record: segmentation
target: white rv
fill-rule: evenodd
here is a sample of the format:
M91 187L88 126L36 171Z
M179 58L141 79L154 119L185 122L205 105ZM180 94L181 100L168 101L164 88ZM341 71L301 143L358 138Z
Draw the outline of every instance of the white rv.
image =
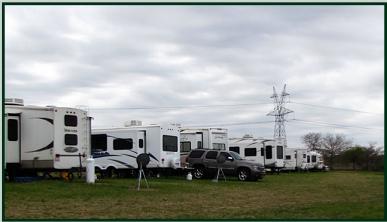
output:
M309 151L307 154L307 165L308 169L313 170L326 170L326 167L323 162L322 155L316 151Z
M308 153L306 149L294 148L287 148L286 150L285 148L285 153L284 166L283 170L287 170L291 171L296 170L307 170L307 153Z
M228 133L227 129L221 128L180 128L181 146L181 154L185 154L189 153L192 149L206 149L225 150L228 146Z
M90 154L90 142L91 118L87 116L87 112L83 110L73 108L46 106L48 107L36 106L24 106L22 99L5 99L5 160L7 172L10 178L22 171L43 171L47 172L59 170L64 171L68 171L77 168L83 168L85 165L85 161Z
M263 138L255 138L250 135L246 135L241 138L229 138L229 146L228 150L233 151L239 154L242 158L253 161L263 164L267 168L273 170L278 170L284 167L284 154L285 146L282 140L265 139Z
M150 154L150 162L147 168L159 169L162 168L168 168L175 169L180 167L180 136L178 128L172 125L151 125L147 126L132 126L120 128L96 129L92 130L91 148L93 157L95 160L96 171L100 171L105 172L108 176L112 176L119 171L133 172L138 168L136 158L139 154L144 153Z
M327 169L323 162L322 155L319 153L315 151L308 151L307 149L303 148L289 148L285 150L285 165L284 170L323 170Z
M186 158L189 152L194 149L209 149L222 150L226 150L228 146L228 133L227 129L223 128L180 128L180 147L181 151L180 153L181 157L180 161L183 168L187 167L186 164Z

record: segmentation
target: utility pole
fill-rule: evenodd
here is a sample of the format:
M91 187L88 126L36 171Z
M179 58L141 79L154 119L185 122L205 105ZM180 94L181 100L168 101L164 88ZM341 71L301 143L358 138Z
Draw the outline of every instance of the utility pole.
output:
M285 147L287 142L286 140L285 121L285 115L286 115L293 112L293 111L286 108L285 107L285 102L286 104L285 98L290 95L286 92L286 85L285 83L282 93L278 95L274 86L273 87L273 95L269 98L273 98L274 102L274 110L267 114L267 115L276 117L275 118L274 137L274 139L283 140L284 142Z

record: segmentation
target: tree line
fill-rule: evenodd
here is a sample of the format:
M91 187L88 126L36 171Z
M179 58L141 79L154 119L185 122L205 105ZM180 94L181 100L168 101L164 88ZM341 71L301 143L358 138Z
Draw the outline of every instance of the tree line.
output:
M366 170L384 170L384 147L378 147L376 143L369 143L368 146L354 145L352 141L348 139L342 134L329 134L316 133L312 132L302 136L302 141L306 146L309 150L320 152L323 156L325 163L332 169L344 168L348 169L349 168L355 170L359 169Z

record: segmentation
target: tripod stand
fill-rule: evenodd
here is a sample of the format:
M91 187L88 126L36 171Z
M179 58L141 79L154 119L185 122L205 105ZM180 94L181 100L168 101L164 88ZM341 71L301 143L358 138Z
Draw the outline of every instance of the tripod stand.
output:
M142 167L142 165L140 165L138 180L137 186L137 190L141 190L140 189L141 184L142 176L145 181L147 188L149 188L149 187L144 171Z

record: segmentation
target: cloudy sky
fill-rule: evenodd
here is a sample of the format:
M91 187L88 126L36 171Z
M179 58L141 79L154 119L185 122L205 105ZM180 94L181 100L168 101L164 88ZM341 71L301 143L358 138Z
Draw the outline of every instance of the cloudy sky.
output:
M6 97L24 98L26 104L86 107L94 118L93 127L122 126L124 122L132 119L141 120L145 123L180 123L184 126L206 125L228 127L230 136L241 136L247 133L262 137L273 137L274 117L265 115L275 108L271 100L274 85L279 93L285 83L290 96L286 107L295 112L287 115L286 127L289 146L301 146L300 136L308 132L342 133L357 144L366 145L370 142L384 143L384 67L384 39L383 6L55 6L5 6L5 87Z

